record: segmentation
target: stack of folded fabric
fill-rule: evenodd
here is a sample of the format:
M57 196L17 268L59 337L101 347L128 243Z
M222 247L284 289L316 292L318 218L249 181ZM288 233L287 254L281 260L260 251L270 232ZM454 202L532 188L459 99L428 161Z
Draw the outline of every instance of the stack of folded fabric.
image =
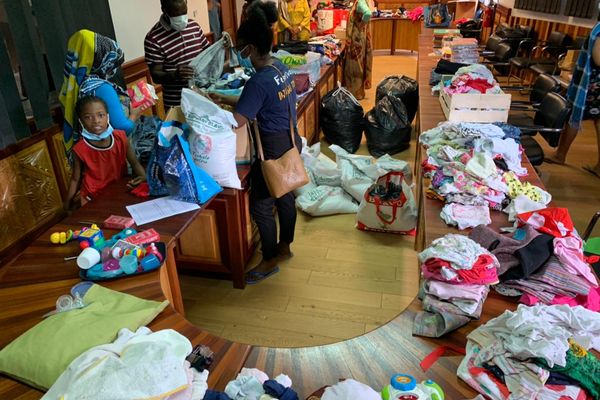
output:
M572 308L565 305L556 305L552 306L540 305L529 307L520 304L516 312L508 311L470 333L467 338L466 355L459 366L457 374L474 389L493 400L520 399L541 399L580 400L600 398L600 360L586 350L592 348L600 351L600 314L581 307Z
M423 302L423 311L416 314L413 326L413 334L422 336L439 337L468 323L471 319L480 317L483 305L489 291L488 285L498 283L497 273L498 261L491 253L464 235L449 234L432 242L431 246L419 254L424 282L419 295Z
M510 213L537 210L545 207L551 200L551 195L542 189L527 182L521 182L519 176L527 175L527 170L521 166L521 149L519 143L520 133L517 128L505 124L445 123L420 135L420 141L426 149L427 158L423 163L424 176L431 179L431 184L426 193L428 197L437 198L447 203L441 214L441 218L448 224L464 229L491 222L488 207L495 210L501 210L510 207L505 211ZM520 199L511 208L511 203L518 198Z
M499 272L501 284L494 287L498 292L510 296L521 296L521 302L528 305L539 304L567 304L572 306L581 305L593 311L600 311L600 288L590 266L584 259L582 241L577 234L567 210L558 208L547 208L517 215L523 226L516 231L514 237L507 237L484 226L478 226L471 231L469 237L495 255L500 263Z
M454 38L452 42L451 47L452 52L451 61L456 63L473 64L477 63L479 59L479 52L478 43L477 39L471 38Z

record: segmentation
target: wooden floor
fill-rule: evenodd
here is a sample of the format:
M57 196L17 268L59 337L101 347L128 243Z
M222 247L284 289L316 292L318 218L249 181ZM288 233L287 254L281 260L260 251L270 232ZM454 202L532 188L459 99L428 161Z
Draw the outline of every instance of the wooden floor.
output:
M234 341L264 346L283 347L300 347L331 343L361 335L387 322L404 310L417 293L418 281L416 254L413 249L414 238L385 234L362 232L355 229L355 214L313 218L299 212L295 240L292 249L296 256L280 264L281 272L255 286L249 286L244 290L233 289L230 282L186 276L180 276L187 320L211 332ZM416 77L416 57L375 57L374 79L376 83L388 75L400 73ZM365 112L373 107L375 92L373 87L362 102ZM414 147L396 156L414 164ZM368 154L364 143L358 153ZM334 158L324 144L325 153ZM259 261L256 256L251 263Z
M264 346L281 347L301 347L335 342L360 335L382 325L404 310L416 294L418 286L416 254L412 249L414 238L361 232L354 228L354 215L313 218L299 213L295 242L293 246L295 257L281 264L281 272L256 286L250 286L243 290L232 289L231 282L184 276L180 276L187 318L193 323L215 334L234 341ZM597 156L594 127L586 121L583 131L574 143L566 166L543 164L539 169L544 184L560 205L569 209L578 230L582 232L593 214L600 209L600 180L581 169L583 165L594 164ZM416 57L406 53L394 56L375 56L373 80L375 84L388 75L399 74L416 77ZM395 157L414 163L415 145ZM362 102L365 112L373 108L374 87ZM595 229L594 236L600 236L600 225ZM367 154L364 143L358 153Z

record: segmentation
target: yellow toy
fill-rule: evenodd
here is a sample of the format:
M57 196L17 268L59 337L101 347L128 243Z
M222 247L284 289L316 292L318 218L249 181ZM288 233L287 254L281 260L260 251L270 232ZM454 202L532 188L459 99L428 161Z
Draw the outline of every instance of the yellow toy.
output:
M71 230L66 231L68 232L55 232L51 234L50 239L51 243L56 244L65 244L71 240L73 239L73 231Z

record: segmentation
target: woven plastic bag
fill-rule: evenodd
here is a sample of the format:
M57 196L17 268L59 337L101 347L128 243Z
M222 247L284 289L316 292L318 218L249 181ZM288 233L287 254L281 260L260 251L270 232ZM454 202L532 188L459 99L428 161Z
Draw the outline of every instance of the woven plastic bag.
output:
M404 173L400 172L391 172L378 179L377 183L371 186L365 193L357 214L357 229L362 230L411 235L416 235L417 207L411 187L406 181Z

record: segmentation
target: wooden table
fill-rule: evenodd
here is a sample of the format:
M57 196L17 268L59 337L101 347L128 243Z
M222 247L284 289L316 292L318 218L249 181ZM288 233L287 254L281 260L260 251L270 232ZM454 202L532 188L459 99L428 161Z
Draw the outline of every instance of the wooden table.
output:
M372 38L374 50L386 49L390 49L390 55L394 55L397 49L401 49L413 51L418 51L418 38L421 31L421 22L413 22L412 20L395 16L396 17L376 17L371 19Z
M104 193L44 233L15 260L0 271L0 348L5 346L21 334L39 322L43 314L55 308L56 299L61 295L69 293L71 287L80 281L76 261L63 261L64 257L77 255L80 251L76 241L63 245L54 245L49 242L51 232L79 229L85 225L79 221L88 221L100 224L110 215L128 215L124 206L145 201L128 194L124 180L110 186ZM249 353L250 346L231 342L207 333L189 323L185 318L174 254L174 249L177 239L190 223L207 207L207 202L201 209L178 215L139 227L137 231L153 227L161 236L161 240L167 244L167 260L160 270L137 276L122 278L101 283L106 287L131 294L145 299L161 301L167 299L171 305L148 326L153 330L172 328L186 336L194 345L202 343L209 346L215 353L215 364L210 368L209 387L223 389L229 380L234 379ZM0 377L0 399L27 398L40 398L42 393L10 379ZM108 237L117 231L103 230Z

